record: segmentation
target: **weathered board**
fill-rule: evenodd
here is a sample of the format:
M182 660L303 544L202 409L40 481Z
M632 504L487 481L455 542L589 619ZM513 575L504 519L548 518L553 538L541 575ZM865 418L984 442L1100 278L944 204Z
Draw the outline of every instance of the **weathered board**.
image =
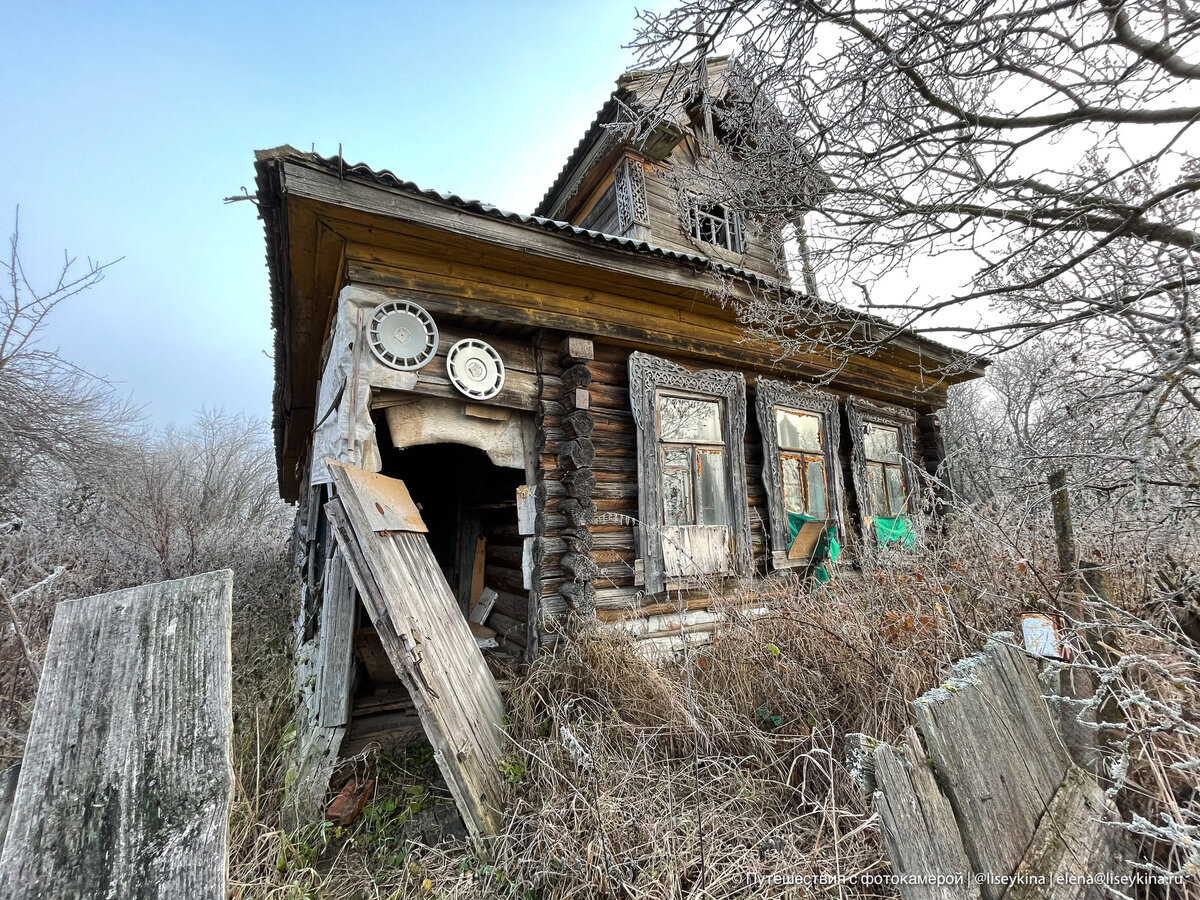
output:
M338 538L352 551L345 554L349 569L389 659L409 690L441 770L469 830L478 838L495 833L499 827L503 785L497 765L504 754L504 701L423 533L408 531L374 532L366 510L378 502L371 484L353 472L353 467L329 461L339 501L327 507Z
M887 850L894 874L906 881L900 887L901 897L933 900L979 900L980 889L973 879L965 877L970 868L951 805L939 788L935 775L924 754L918 734L911 729L905 744L898 748L879 743L874 752L873 778L877 788L876 805ZM912 884L906 882L943 876L944 883Z
M319 724L323 727L345 726L349 721L354 660L354 637L356 629L356 595L341 547L335 547L326 569L326 588L322 605L317 664L319 683L317 690L319 701Z
M221 571L59 604L55 614L7 838L0 860L0 895L8 900L43 898L226 898L227 820L233 785L230 750L232 724L230 639L232 572Z
M1053 726L1030 661L1014 644L1013 634L1000 634L990 638L983 652L955 665L949 682L915 700L916 717L936 771L960 825L964 846L975 872L1009 874L1020 864L1039 822L1070 766L1069 757ZM985 884L981 887L984 900L999 900L1004 885Z
M1133 854L1123 838L1128 833L1112 825L1120 818L1106 798L1096 779L1084 770L1073 766L1060 786L1039 825L1022 862L1015 872L1014 882L1005 895L1005 900L1074 900L1112 896L1102 885L1087 885L1087 877L1103 873L1128 877L1132 868L1127 862Z

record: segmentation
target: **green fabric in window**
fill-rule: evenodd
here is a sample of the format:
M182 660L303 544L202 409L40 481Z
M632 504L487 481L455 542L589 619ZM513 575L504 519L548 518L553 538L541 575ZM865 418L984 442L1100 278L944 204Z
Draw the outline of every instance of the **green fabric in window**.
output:
M840 545L836 536L836 525L831 524L822 536L815 549L812 560L814 576L818 582L825 583L830 580L832 568L840 554ZM787 517L789 532L789 547L805 523L816 519L800 513L788 512Z
M891 518L877 517L873 520L877 539L880 545L896 542L909 549L915 546L916 538L911 519L907 516L899 516Z
M815 556L819 563L814 570L814 575L817 581L823 584L830 581L832 569L840 554L840 545L836 536L836 526L830 525L817 548Z
M812 519L802 513L794 512L787 512L787 519L789 531L789 540L788 542L789 548L804 524Z

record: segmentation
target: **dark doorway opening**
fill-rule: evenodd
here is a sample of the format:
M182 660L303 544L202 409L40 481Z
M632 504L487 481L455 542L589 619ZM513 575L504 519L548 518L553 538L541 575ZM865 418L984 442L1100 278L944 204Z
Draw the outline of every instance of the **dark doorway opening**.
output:
M517 532L516 492L525 479L523 471L495 466L482 450L457 444L432 444L388 452L383 461L383 474L404 481L427 526L429 544L465 615L481 586L498 587L486 584L488 565L493 569L493 580L499 574L496 570L515 563L516 575L520 575L520 538Z

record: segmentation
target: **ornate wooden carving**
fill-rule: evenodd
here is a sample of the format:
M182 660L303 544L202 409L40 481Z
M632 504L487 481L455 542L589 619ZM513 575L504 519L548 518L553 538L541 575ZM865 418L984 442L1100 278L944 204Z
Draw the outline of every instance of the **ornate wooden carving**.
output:
M913 428L918 417L914 410L878 404L856 397L846 399L847 418L852 440L852 474L860 516L864 523L871 515L865 451L863 443L863 426L868 422L899 428L901 467L907 495L911 497L918 483L915 469ZM866 546L872 546L871 534L866 533Z
M625 157L617 165L614 177L614 188L617 202L619 234L623 236L629 235L636 225L649 229L649 208L643 170L641 162L631 157Z
M780 406L816 413L821 417L822 450L826 458L826 491L830 510L837 523L839 534L845 534L842 519L843 487L838 449L840 445L840 419L837 396L814 389L798 389L784 382L759 378L756 388L756 410L763 443L763 478L767 491L771 544L773 551L787 548L790 538L784 506L779 457L778 435L774 413L775 407ZM803 560L790 562L803 564Z
M658 391L663 388L721 400L725 441L727 484L734 549L732 570L741 575L750 575L752 568L751 538L744 447L747 414L745 379L741 373L718 370L691 371L670 361L640 352L632 352L628 361L631 406L637 429L638 456L639 554L645 561L645 586L647 593L657 593L667 589L661 537L664 523L658 441L658 418L655 413L655 402Z

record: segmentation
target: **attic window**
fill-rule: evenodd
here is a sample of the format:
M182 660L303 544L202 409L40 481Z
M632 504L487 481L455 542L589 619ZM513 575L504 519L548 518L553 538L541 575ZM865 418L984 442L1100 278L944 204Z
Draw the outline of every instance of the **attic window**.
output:
M694 200L689 211L691 234L696 239L736 253L743 252L743 229L740 215L723 204L705 203Z

